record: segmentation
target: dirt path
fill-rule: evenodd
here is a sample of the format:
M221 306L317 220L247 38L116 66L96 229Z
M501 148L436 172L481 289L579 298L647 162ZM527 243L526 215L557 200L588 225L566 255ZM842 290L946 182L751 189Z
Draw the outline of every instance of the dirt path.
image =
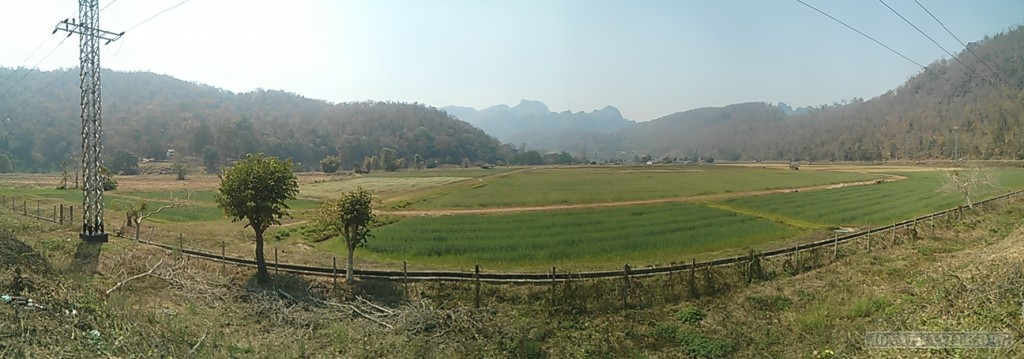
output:
M445 209L388 211L378 210L376 214L382 214L400 216L435 216L465 214L498 214L576 209L602 208L650 204L715 201L734 198L772 194L805 191L813 191L834 189L852 186L861 186L900 181L908 178L904 176L886 174L890 177L885 179L791 188L750 191L668 198L614 202L579 204L517 207L486 208L476 209Z

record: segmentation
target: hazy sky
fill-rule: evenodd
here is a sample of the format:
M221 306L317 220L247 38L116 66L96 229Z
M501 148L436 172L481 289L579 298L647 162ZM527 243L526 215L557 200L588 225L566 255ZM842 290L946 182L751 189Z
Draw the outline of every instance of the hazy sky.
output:
M750 101L785 102L792 106L819 105L855 97L872 98L902 83L921 69L794 0L720 1L610 1L588 0L491 1L191 0L126 33L122 40L103 47L101 63L105 69L150 71L243 93L257 88L282 90L329 101L386 100L423 103L434 106L457 105L480 108L502 103L514 105L523 98L543 101L556 111L588 111L612 104L628 118L642 121L693 108ZM45 70L78 65L78 38L50 34L58 20L77 15L77 0L0 0L0 67L35 66ZM804 0L891 46L923 65L947 55L876 0ZM947 1L919 0L965 42L975 41L1024 23L1024 0ZM182 0L101 0L100 28L117 32L127 30ZM912 0L885 1L955 54L963 48ZM0 84L1 94L13 83L16 78ZM42 43L39 52L24 61Z

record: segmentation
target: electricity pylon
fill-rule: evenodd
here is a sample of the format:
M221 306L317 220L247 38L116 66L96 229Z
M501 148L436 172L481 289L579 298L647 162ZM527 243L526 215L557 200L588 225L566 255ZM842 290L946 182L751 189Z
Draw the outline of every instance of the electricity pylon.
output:
M120 38L124 33L115 33L99 29L99 7L98 0L79 0L79 19L77 23L72 19L65 19L57 24L53 33L63 30L70 36L77 33L80 37L80 79L81 101L83 190L83 223L80 238L85 241L98 242L106 242L108 236L104 229L103 210L103 174L99 173L102 166L101 117L100 53L99 40L106 40L107 44Z

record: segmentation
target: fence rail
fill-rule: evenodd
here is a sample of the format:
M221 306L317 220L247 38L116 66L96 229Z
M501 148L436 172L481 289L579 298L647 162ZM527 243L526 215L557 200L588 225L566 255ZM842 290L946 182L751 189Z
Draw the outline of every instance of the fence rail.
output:
M431 281L471 281L489 283L547 283L586 279L602 279L672 274L713 267L729 266L748 262L751 258L747 255L738 255L699 262L695 261L667 266L631 268L627 265L621 270L569 272L531 273L479 273L479 265L476 271L423 271L354 269L353 273L356 277L394 280ZM768 258L784 256L827 246L837 246L856 239L913 225L920 221L948 215L957 211L962 211L963 206L949 209L882 226L791 247L780 248L759 253L758 258ZM232 257L215 253L191 249L141 239L137 242L179 252L185 255L211 261L243 266L256 266L256 260ZM272 266L279 271L293 274L336 277L341 273L336 267L322 267L283 263L268 263L268 267ZM6 207L8 197L0 197L0 207L11 208L14 212L38 219L57 223L65 218L48 218L28 213L27 202L23 201L22 212L17 211L16 200L11 197L11 205ZM975 203L974 206L982 206L992 202L1012 197L1024 192L1024 190L1018 190ZM124 235L118 235L123 238L131 238Z

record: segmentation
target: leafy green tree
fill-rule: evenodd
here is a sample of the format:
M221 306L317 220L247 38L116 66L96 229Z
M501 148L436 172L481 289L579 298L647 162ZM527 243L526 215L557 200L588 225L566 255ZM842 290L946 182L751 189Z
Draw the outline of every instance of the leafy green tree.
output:
M253 228L256 240L257 282L266 282L269 278L263 251L265 231L272 225L280 224L280 219L287 214L288 207L286 200L294 199L298 191L297 179L292 171L292 164L290 160L283 160L260 153L250 154L226 170L222 178L216 200L217 204L233 222L247 220L246 226Z
M339 198L325 201L321 206L315 220L316 225L324 233L326 238L341 236L345 239L347 251L346 280L351 282L353 273L353 264L354 252L357 247L365 245L366 241L371 237L370 226L375 219L372 209L373 195L359 186L356 190L343 193Z
M341 159L336 156L331 156L329 155L320 161L321 170L325 173L335 173L340 168L341 164Z
M111 160L107 163L109 170L115 173L126 175L133 175L138 174L139 170L138 157L132 153L126 150L119 150L114 155Z
M206 147L215 145L215 139L211 127L205 121L204 123L199 124L193 135L191 146L193 157L205 153Z
M207 146L203 148L202 154L204 167L205 167L207 172L215 172L218 170L220 162L220 153L216 147L211 146Z
M380 156L380 165L384 170L389 172L393 172L399 169L402 165L404 161L398 157L397 153L394 149L388 148L382 148Z
M13 166L9 157L5 154L0 154L0 173L9 173L13 172Z
M526 165L539 165L543 164L543 158L539 151L531 150L524 153L520 156L520 163Z

